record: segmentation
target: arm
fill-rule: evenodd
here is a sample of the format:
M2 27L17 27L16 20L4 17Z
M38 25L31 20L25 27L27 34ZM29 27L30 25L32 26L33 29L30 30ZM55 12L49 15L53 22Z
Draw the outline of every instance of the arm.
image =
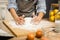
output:
M37 7L36 5L37 9L38 16L35 16L33 19L33 23L38 24L41 20L43 17L45 13L46 15L46 9L45 0L38 0Z
M18 17L15 10L17 9L16 2L15 1L17 0L8 0L9 4L8 2L8 8L10 12L14 19L17 17Z
M38 17L43 18L44 14L46 14L46 4L45 0L38 0L37 9Z
M16 2L16 0L9 0L8 8L11 14L17 23L22 24L23 22L23 18L18 16L16 12L17 7Z
M14 8L10 8L10 12L14 19L17 19L18 18L18 14L17 16L16 12Z

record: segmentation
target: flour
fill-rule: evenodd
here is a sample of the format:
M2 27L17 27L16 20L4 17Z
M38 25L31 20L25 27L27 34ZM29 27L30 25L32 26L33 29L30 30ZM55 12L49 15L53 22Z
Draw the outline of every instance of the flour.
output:
M40 23L36 25L31 22L32 18L25 18L25 22L24 25L19 25L18 23L18 25L14 22L16 21L9 21L9 24L14 28L18 28L28 30L32 30L36 31L36 30L44 28L49 27L53 25L52 23L46 20L41 20L41 22Z

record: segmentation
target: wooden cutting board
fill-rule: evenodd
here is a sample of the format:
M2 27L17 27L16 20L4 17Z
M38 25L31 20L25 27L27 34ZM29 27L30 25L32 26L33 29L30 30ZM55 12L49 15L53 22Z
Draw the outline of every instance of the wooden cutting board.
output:
M6 25L6 26L13 34L14 35L17 37L28 35L26 34L30 32L30 31L17 28L13 28L9 23L10 22L6 20L5 19L3 23Z
M35 31L24 30L24 29L16 28L16 27L15 28L9 23L9 21L5 20L3 22L6 26L13 33L13 35L15 35L16 37L25 36L29 33L33 32L35 34ZM55 24L51 22L52 25L51 26L55 26ZM50 26L49 27L50 27Z

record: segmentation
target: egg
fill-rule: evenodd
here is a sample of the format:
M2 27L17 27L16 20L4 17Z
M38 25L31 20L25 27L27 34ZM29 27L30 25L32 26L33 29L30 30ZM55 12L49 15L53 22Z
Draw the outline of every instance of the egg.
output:
M33 33L29 33L27 36L27 40L34 40L34 36L35 37Z
M37 30L36 35L37 38L39 38L43 36L43 32L41 30Z
M46 37L42 36L40 40L50 40Z

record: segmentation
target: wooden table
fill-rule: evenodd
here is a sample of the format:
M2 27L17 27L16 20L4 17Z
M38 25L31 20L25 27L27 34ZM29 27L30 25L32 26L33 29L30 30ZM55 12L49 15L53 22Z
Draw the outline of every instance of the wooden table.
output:
M4 35L3 33L1 34L0 35L1 36L8 36L9 37L14 36L8 29L8 27L7 29L5 25L4 25L2 20L0 20L0 29L6 32L7 34Z
M7 32L9 35L5 34L8 36L12 36L14 37L8 40L26 40L26 36L16 37L11 33L12 32L7 29L9 28L5 28L7 27L2 23L4 22L0 20L0 29L1 29ZM60 33L56 33L52 31L48 31L48 32L46 31L50 29L45 30L46 33L46 37L50 38L48 39L51 40L60 40ZM41 40L36 38L35 38L35 40ZM4 36L3 34L2 36Z

